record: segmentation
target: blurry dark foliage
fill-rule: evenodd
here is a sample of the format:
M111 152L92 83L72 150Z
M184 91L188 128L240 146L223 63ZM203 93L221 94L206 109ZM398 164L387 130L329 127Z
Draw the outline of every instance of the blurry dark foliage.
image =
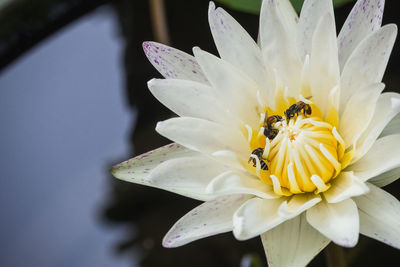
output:
M151 96L145 83L152 78L160 76L146 59L141 46L143 41L154 40L148 2L143 0L16 0L0 11L0 68L3 68L28 49L63 26L101 5L110 4L117 12L120 25L120 33L125 45L123 61L125 71L127 96L130 105L138 111L137 125L132 126L132 154L139 154L158 147L169 142L154 132L156 122L174 115ZM135 258L132 248L139 250L142 258L140 266L239 266L243 255L256 252L264 259L261 241L257 238L243 242L236 241L230 233L220 235L203 239L179 248L171 249L162 248L161 243L162 237L179 218L201 202L196 201L163 191L120 181L110 178L110 193L107 204L104 208L103 219L109 222L131 225L132 234L115 246L120 253L130 253ZM208 26L207 18L208 0L167 0L165 3L172 46L190 53L193 46L198 46L217 55ZM362 236L356 248L346 250L345 254L350 266L390 266L400 258L400 251ZM397 41L384 79L387 91L399 91L400 81L400 48ZM255 39L258 29L258 16L228 10L249 32ZM384 19L384 24L391 23L400 24L396 2L388 0L386 4ZM336 10L337 27L339 30L351 8L352 3ZM396 196L400 196L400 182L398 181L384 189ZM324 256L322 252L313 262L309 266L324 266Z

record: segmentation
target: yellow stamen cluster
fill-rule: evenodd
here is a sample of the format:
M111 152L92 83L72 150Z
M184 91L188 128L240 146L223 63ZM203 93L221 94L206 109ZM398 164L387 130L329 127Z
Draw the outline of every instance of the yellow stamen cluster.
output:
M272 127L280 132L271 140L263 134L264 130L265 124L261 123L265 117L261 114L259 130L254 129L250 130L248 125L248 140L252 150L260 147L264 150L261 158L252 157L256 160L255 168L249 165L250 169L265 182L273 186L275 193L282 195L289 195L310 192L318 193L326 191L330 186L329 181L337 176L340 172L342 168L341 160L344 154L344 146L343 141L337 132L335 127L324 121L318 116L306 116L300 113L288 120L284 117L281 121L275 123ZM263 160L268 165L268 171L260 167Z

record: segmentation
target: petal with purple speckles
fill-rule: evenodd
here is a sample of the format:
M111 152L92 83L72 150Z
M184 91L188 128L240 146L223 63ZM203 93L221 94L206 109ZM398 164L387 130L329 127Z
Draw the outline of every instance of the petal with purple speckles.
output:
M154 187L148 179L149 174L151 170L161 163L167 160L174 158L185 157L194 155L199 154L195 152L175 143L173 143L162 147L145 153L126 161L112 167L110 171L112 175L119 179L129 182L150 186Z
M338 36L339 56L340 66L342 70L347 60L351 54L360 42L371 33L379 29L381 25L384 7L385 0L358 0L354 6L351 12L347 18Z
M231 196L223 196L204 203L191 211L182 217L169 231L163 239L163 247L178 247L199 239L210 236L230 231L232 230L232 218L233 214L236 210L248 197L244 195L235 195Z
M207 79L204 75L194 57L186 53L179 50L159 43L153 42L143 42L143 48L145 53L151 64L166 78L172 78L190 80L208 84Z

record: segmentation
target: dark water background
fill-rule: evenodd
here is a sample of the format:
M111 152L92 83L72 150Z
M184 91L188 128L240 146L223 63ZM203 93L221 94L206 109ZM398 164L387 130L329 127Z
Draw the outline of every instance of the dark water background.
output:
M0 146L1 169L0 180L0 266L239 266L244 256L254 252L265 262L260 238L242 242L236 241L230 233L207 238L176 249L161 248L161 239L175 221L200 203L174 194L116 180L107 174L109 166L169 142L154 132L155 122L173 116L151 96L146 87L147 80L160 76L147 61L141 49L141 41L154 40L147 1L119 0L114 1L38 0L36 5L23 0L17 0L15 8L0 12L0 66L4 68L0 74L0 121L1 125ZM172 46L190 53L194 45L216 54L207 20L208 0L168 0L166 4ZM362 237L358 246L345 252L350 266L396 266L400 259L399 251L376 241ZM386 91L400 91L400 46L397 40L384 80ZM232 11L229 12L255 37L258 29L258 16ZM392 23L400 24L396 0L387 0L383 24ZM351 9L351 4L336 10L337 28L341 26ZM396 181L385 189L400 199L400 182ZM309 266L326 266L322 252Z

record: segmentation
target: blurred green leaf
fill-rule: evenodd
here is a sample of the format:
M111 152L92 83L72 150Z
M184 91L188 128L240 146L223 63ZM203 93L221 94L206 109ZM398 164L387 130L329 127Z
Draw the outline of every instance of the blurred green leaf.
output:
M260 10L261 4L261 0L215 0L233 9L239 10L240 11L258 14Z
M245 12L258 14L261 6L261 0L215 0L217 1L233 9L234 9ZM304 0L290 0L296 11L299 13ZM334 7L339 7L347 3L355 1L356 0L333 0Z

